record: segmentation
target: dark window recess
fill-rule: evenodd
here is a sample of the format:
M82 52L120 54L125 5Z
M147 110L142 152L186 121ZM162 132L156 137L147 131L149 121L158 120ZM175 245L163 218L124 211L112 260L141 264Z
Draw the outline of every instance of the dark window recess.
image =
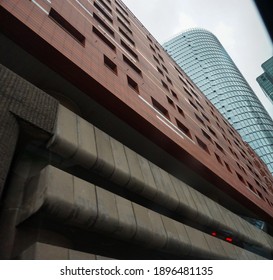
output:
M116 47L101 33L98 29L93 26L93 33L95 33L106 45L114 51L116 51Z
M125 31L123 31L120 27L119 29L120 33L134 46L135 46L135 42L127 35Z
M132 34L134 33L130 30L132 29L129 29L123 21L118 17L119 18L117 18L121 25L131 34Z
M172 96L176 98L177 100L178 98L178 97L176 93L172 90L171 91Z
M164 81L161 80L163 86L168 92L169 90L169 89L167 85Z
M230 166L225 162L224 162L227 169L231 174L232 172Z
M213 142L211 138L208 133L206 133L203 129L202 131L203 135L211 142L213 143Z
M217 138L216 134L209 126L208 129L211 133L212 134Z
M220 150L224 155L225 153L225 152L221 146L217 143L215 141L215 144L219 151Z
M93 16L96 21L104 28L107 33L109 33L113 38L114 36L114 32L101 18L95 13L93 13Z
M102 7L95 2L94 3L94 7L96 7L98 11L100 11L103 15L109 22L113 23L113 21L110 15L108 15Z
M183 115L181 116L185 117L185 115L182 109L178 106L177 105L177 109L180 115Z
M108 12L112 14L112 11L110 7L102 0L98 0L98 1Z
M160 50L160 49L156 44L155 47L156 47L159 52ZM163 60L163 59L162 58L162 60Z
M162 56L158 54L158 57L162 60L160 61L164 62L164 60ZM157 46L156 45L156 47L157 47Z
M141 71L137 66L133 64L131 60L129 59L124 55L123 56L124 63L125 61L127 64L128 65L138 74L141 76L142 76L142 72Z
M153 107L168 119L170 119L168 111L157 101L152 97L151 98Z
M151 49L154 53L156 53L155 48L154 50L153 46L149 45Z
M124 14L128 16L128 14L126 10L116 1L115 2L119 8L123 11ZM110 1L111 0L109 0L109 1Z
M256 190L259 197L264 200L264 198L262 194L259 190Z
M177 127L186 135L190 138L192 138L191 135L190 130L183 124L178 120L176 118Z
M191 93L199 100L199 97L194 90L190 89Z
M172 82L169 77L166 76L167 81L172 85Z
M138 60L138 56L125 42L121 40L121 44L133 57L137 60Z
M117 7L116 10L117 12L123 19L124 20L130 25L130 21L127 19L125 15L123 15L123 14Z
M158 72L163 76L164 76L164 74L162 70L158 67L157 68Z
M221 156L219 156L215 153L216 158L218 162L222 165L223 165L222 161L220 157Z
M211 123L210 122L210 121L208 117L203 113L201 112L202 115L205 120L206 118L207 122Z
M210 154L208 148L206 144L197 137L196 138L197 142L200 147L209 154Z
M179 69L175 66L174 65L175 70L181 75L182 75L181 70Z
M203 125L205 126L205 124L203 120L196 114L195 115L196 119Z
M171 106L175 107L173 100L171 99L167 96L167 100L168 102Z
M245 182L243 178L240 174L236 172L236 174L240 181L245 184Z
M192 107L196 109L198 112L198 109L196 105L190 100L188 98L188 100ZM203 122L203 121L202 120L202 122Z
M168 71L166 67L162 64L162 67L165 72L168 73Z
M147 35L147 39L152 43L153 43L152 39Z
M128 76L127 77L128 85L135 91L138 93L139 93L139 90L138 85L133 79Z
M75 28L65 19L56 11L52 8L51 7L49 14L49 18L50 18L54 21L62 28L68 33L76 40L81 44L84 46L85 42L85 37Z
M159 64L160 64L159 60L153 55L154 60Z
M117 65L106 56L104 54L104 62L105 66L106 66L116 74L117 74Z
M187 94L192 98L193 98L192 94L190 92L187 88L183 86L184 89Z
M199 101L195 100L197 105L202 109L204 110L203 106L201 105Z

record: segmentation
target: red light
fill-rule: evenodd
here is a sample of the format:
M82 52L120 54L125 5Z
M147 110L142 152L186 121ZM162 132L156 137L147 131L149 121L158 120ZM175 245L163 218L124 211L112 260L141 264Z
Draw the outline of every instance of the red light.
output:
M226 237L225 240L231 243L233 241L231 237Z
M211 235L213 236L217 236L217 233L216 232L212 232Z

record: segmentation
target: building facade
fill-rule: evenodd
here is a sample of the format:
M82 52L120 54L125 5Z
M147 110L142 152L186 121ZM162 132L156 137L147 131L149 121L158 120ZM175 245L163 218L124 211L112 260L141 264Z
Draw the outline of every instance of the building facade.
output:
M272 258L273 246L272 230L273 218L273 179L265 165L164 50L121 1L99 0L18 1L10 0L0 3L1 30L0 45L1 59L0 114L0 188L1 198L0 221L0 257L4 259L253 259Z
M264 92L272 103L273 103L273 57L272 57L262 64L262 67L264 71L264 73L260 75L257 79L257 81Z
M216 107L234 128L238 131L241 136L255 151L266 164L271 173L273 173L273 121L232 60L216 37L211 33L206 30L200 29L193 29L182 33L163 45L171 56Z

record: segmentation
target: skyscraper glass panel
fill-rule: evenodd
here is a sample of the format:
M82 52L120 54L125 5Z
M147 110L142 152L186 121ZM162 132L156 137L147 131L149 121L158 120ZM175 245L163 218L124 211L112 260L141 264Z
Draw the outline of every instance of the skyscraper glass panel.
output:
M265 163L273 175L273 121L257 97L232 60L217 38L209 31L202 29L192 29L182 33L164 44L165 48L170 55L222 114L239 133L242 137L255 151Z

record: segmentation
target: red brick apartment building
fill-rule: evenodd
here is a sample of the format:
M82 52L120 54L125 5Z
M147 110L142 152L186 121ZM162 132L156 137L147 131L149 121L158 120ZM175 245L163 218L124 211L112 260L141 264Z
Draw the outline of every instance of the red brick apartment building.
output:
M254 259L272 258L273 246L272 230L273 220L273 178L263 163L237 133L167 54L161 46L120 0L1 0L0 5L1 34L0 39L1 86L0 91L0 192L1 196L0 224L0 253L2 259Z

